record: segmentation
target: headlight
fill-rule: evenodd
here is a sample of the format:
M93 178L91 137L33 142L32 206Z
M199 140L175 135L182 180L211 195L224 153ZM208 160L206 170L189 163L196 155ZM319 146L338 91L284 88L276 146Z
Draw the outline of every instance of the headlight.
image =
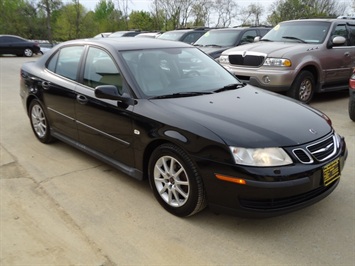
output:
M219 58L219 63L224 64L222 63L228 64L229 62L228 56L226 55L221 55Z
M236 164L254 166L260 167L277 166L287 165L292 164L292 160L284 150L280 148L259 148L255 149L247 148L234 147L230 147L233 156Z
M292 62L288 59L278 58L267 58L264 63L264 66L268 66L281 67L290 67L292 66Z

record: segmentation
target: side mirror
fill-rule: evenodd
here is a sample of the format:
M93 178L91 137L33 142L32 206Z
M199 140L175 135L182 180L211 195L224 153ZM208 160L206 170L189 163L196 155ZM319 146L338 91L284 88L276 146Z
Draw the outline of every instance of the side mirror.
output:
M331 48L335 46L341 46L345 44L346 42L346 38L342 36L335 36L333 37L332 37L328 43L327 48Z
M126 105L135 105L136 103L136 101L127 95L123 94L124 95L119 95L117 87L113 85L100 85L95 88L95 96L98 98L104 99L115 100L120 102Z
M342 36L335 36L332 40L333 45L336 46L340 46L345 44L346 42L346 38Z
M254 38L254 42L259 42L261 38L260 36L257 36Z

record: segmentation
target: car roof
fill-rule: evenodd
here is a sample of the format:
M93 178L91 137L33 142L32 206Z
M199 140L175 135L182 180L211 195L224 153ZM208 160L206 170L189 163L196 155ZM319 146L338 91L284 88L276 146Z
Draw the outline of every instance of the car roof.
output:
M71 44L83 44L100 45L104 47L110 47L122 51L127 50L150 49L178 48L189 47L193 47L192 45L181 42L175 41L171 41L167 42L166 40L157 39L153 38L146 38L143 43L140 38L124 37L119 38L96 38L68 41L61 44L57 47L65 46Z
M336 21L343 22L352 22L352 24L355 24L355 20L351 18L312 18L310 19L303 19L291 20L280 22L281 23L298 22L305 22L309 21L320 22L332 22Z

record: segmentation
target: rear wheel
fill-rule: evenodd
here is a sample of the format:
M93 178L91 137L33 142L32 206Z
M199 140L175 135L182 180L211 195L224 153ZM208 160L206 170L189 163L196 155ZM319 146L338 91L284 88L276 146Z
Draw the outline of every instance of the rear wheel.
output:
M303 71L299 73L299 74L295 79L290 89L287 93L287 95L291 97L304 103L309 103L313 97L315 90L315 84L314 77L312 73L308 71Z
M206 205L206 198L202 180L195 165L189 156L182 150L176 146L171 144L163 144L154 151L149 162L149 181L155 196L159 203L169 212L177 216L183 217L192 215L204 209Z
M26 48L23 53L24 56L28 57L32 57L33 56L33 52L30 48Z
M49 143L53 141L53 139L50 133L50 128L49 123L43 108L39 101L38 100L34 100L30 103L29 110L29 115L32 129L37 139L43 143Z

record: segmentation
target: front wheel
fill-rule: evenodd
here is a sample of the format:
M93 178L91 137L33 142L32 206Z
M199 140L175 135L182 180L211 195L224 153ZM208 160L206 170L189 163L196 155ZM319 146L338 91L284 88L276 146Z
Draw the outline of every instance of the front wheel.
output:
M33 56L33 52L30 48L26 48L23 53L24 56L28 57L32 57Z
M206 205L206 198L202 180L195 165L189 156L177 146L170 144L163 144L154 151L150 159L149 166L149 181L155 196L158 201L168 212L181 217L190 216L204 209Z
M287 93L287 95L291 97L304 103L309 103L313 97L315 90L315 82L314 77L312 73L308 71L302 71L295 79L291 87Z
M50 132L50 128L49 123L43 108L39 101L38 100L34 100L30 103L29 110L29 115L32 129L37 139L43 143L49 143L53 141L53 139Z

